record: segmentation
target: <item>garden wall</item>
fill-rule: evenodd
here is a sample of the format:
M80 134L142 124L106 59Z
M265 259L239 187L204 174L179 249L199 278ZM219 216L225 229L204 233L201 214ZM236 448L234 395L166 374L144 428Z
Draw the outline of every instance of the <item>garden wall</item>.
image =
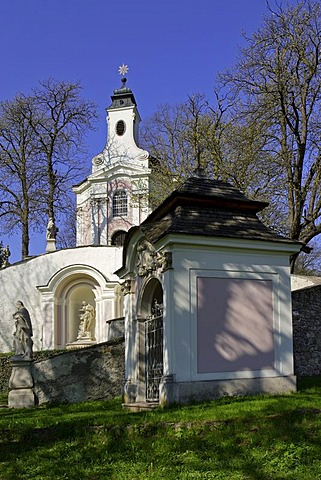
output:
M89 400L109 399L121 395L125 375L124 370L124 338L109 341L80 350L61 351L35 352L35 361L33 365L33 373L35 380L35 391L39 404L45 403L62 402L74 403ZM293 325L294 358L295 372L298 377L317 375L321 375L321 285L315 285L292 292ZM9 379L11 372L10 355L0 355L0 393L8 390Z
M9 381L12 371L12 367L11 358L14 354L14 351L9 353L0 353L0 393L7 393L9 388ZM34 352L33 357L34 355L34 361L41 361L46 360L55 356L63 352L60 350L46 350L44 351L38 351Z
M321 284L294 291L292 293L293 327L294 359L295 371L296 375L300 377L304 376L321 375Z
M68 351L47 360L38 362L34 362L32 370L35 385L34 390L37 400L39 404L59 402L60 403L76 403L91 400L105 400L114 398L121 395L124 381L124 344L123 339L116 340L81 349Z
M32 367L32 373L34 380L34 390L38 404L51 403L76 403L91 400L105 400L114 398L121 395L124 381L125 370L124 365L124 338L118 339L81 349L59 352L35 352L35 357ZM0 392L7 392L9 387L9 380L12 369L9 355L0 356L1 373L0 378ZM49 358L43 359L48 353Z

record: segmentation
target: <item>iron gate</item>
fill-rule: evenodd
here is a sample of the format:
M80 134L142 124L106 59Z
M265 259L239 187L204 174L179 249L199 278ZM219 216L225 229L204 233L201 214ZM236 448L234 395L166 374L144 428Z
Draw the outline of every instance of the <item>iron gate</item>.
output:
M146 373L146 402L159 401L159 386L161 378L163 375L163 304L158 304L156 299L151 310L152 314L146 318L145 330Z

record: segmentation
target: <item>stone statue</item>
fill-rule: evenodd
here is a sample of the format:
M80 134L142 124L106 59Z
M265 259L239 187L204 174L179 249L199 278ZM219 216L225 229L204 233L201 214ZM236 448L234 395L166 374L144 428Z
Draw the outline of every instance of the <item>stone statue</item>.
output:
M31 360L33 356L32 348L33 346L33 342L32 338L33 334L31 321L30 316L28 310L24 306L23 302L17 300L16 306L16 310L13 315L13 317L15 320L15 331L13 334L14 338L13 343L15 354L15 358Z
M84 330L83 331L84 318L83 318L85 314L85 308L87 304L87 302L83 301L79 310L79 314L78 315L80 320L78 334L77 339L79 339L83 336Z
M9 262L8 260L11 254L9 247L9 245L5 246L7 247L0 247L0 267L3 268L9 266Z
M55 240L58 232L59 230L56 226L54 222L53 217L49 217L49 220L47 226L46 232L46 236L47 240Z
M95 316L95 311L94 307L85 301L83 301L81 307L79 311L79 315L80 321L78 334L77 338L78 340L86 338L87 339L93 339L92 330L94 324Z

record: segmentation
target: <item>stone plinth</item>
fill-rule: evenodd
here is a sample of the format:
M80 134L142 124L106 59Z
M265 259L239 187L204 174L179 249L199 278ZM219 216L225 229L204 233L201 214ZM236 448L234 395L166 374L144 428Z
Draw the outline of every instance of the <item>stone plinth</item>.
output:
M8 406L12 408L30 408L34 407L36 403L35 401L35 397L34 393L32 389L20 389L18 390L13 390L9 392L8 399Z
M46 248L46 253L47 253L51 252L56 251L56 239L47 239Z
M36 406L35 397L33 389L34 383L31 371L32 360L27 360L22 357L16 356L11 359L12 367L12 371L9 383L10 392L8 398L8 406L15 408L30 408Z
M91 346L96 345L97 342L93 340L92 340L88 337L89 338L84 338L77 340L77 341L66 344L66 348L67 350L74 349L83 348Z
M159 387L159 404L163 406L166 406L178 402L178 386L174 379L174 375L167 375L162 377Z

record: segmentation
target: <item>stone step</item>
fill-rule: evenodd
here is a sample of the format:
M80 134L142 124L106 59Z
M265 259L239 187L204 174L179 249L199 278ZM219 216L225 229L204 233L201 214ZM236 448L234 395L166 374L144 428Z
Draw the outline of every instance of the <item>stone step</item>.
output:
M122 404L122 407L131 411L136 412L145 411L149 411L158 407L159 407L159 403L157 402L134 402L136 403L132 403Z

